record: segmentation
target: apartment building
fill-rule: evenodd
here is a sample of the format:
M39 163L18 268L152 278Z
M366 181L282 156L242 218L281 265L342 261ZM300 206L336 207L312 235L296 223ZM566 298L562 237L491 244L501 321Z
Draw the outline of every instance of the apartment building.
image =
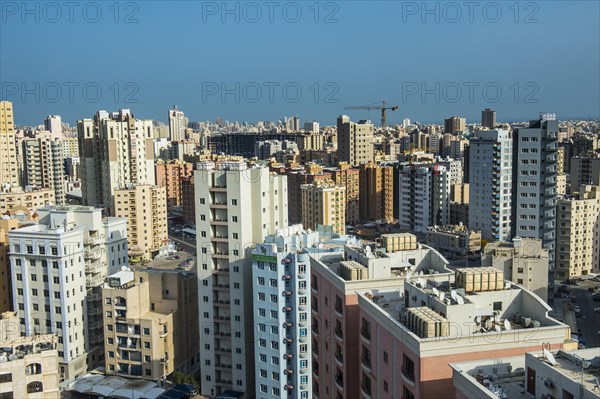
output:
M522 286L527 289L533 292L544 300L548 300L548 281L549 277L548 272L549 266L548 251L542 247L541 240L537 239L514 237L511 242L503 242L497 241L487 243L483 249L482 254L482 266L487 266L495 268L504 272L504 278Z
M362 371L360 363L360 321L358 301L358 293L365 290L379 291L384 289L397 291L405 279L420 275L442 281L447 280L452 272L446 267L448 262L436 251L428 246L417 244L415 235L410 234L390 234L381 236L380 247L363 246L353 236L344 236L325 242L317 248L309 249L311 266L312 360L313 387L312 392L314 398L353 398L359 396ZM374 362L384 364L382 359L377 358ZM374 398L384 397L384 394L373 395ZM398 380L397 369L392 371ZM390 394L389 397L402 397Z
M4 101L0 101L0 192L12 187L20 187L18 168L16 137L14 126L14 114L12 102Z
M168 242L166 188L149 185L131 185L126 188L114 189L114 212L116 216L126 218L129 243L129 255L132 261L149 260L153 259L157 256L166 254Z
M194 182L193 171L191 176L182 178L181 182L182 202L182 207L183 219L188 223L195 225L195 203Z
M487 108L481 112L481 123L482 127L492 130L495 128L496 124L496 111L489 108Z
M373 138L374 128L372 123L368 121L351 122L349 116L342 115L337 118L337 157L339 162L347 162L352 166L359 166L360 164L374 161Z
M360 165L359 201L360 207L359 215L361 220L374 220L391 221L394 217L393 213L394 203L393 199L394 193L394 175L393 167L389 166L380 166L373 162Z
M153 129L152 121L136 119L132 112L127 109L123 109L118 112L97 111L93 119L85 119L78 121L77 125L80 148L80 173L82 184L82 197L84 205L92 205L105 208L108 215L114 216L114 190L130 184L156 184L154 164Z
M286 168L284 171L287 177L288 193L288 216L290 223L302 223L302 203L301 186L304 184L311 184L320 181L331 179L331 172L325 172L321 165L310 162L303 167L294 167Z
M303 247L313 247L319 240L318 232L306 232L300 224L277 230L277 235L270 235L252 251L253 312L257 329L255 340L256 344L254 358L256 369L256 385L255 390L257 398L313 398L312 392L310 322L310 262L308 253L303 251Z
M453 116L444 120L444 132L447 133L453 133L462 132L466 130L466 118L462 118L457 116Z
M55 190L52 188L39 188L30 186L26 186L25 188L16 187L0 193L0 214L9 211L25 210L31 214L35 213L39 208L55 204Z
M470 139L469 152L469 200L468 227L474 230L481 231L483 240L496 240L505 241L511 237L511 195L513 177L512 170L513 144L510 132L503 130L492 130L490 131L478 131L477 136Z
M106 336L105 355L105 366L107 374L151 380L163 383L166 377L176 370L189 374L196 372L199 367L198 292L197 287L198 280L196 274L184 270L172 269L144 269L135 272L125 269L109 276L102 288L102 307L104 331Z
M157 186L166 188L167 206L169 207L180 206L183 204L182 185L182 179L194 176L193 175L193 164L177 160L168 161L158 160L155 165L156 183Z
M58 338L56 334L44 334L33 336L21 336L19 326L19 317L17 313L9 312L2 312L0 318L0 397L7 398L39 399L37 398L52 399L60 397L59 382L57 342Z
M345 234L345 211L346 199L345 195L346 187L336 185L330 180L325 180L310 184L305 184L301 185L302 214L302 224L308 228L312 229L316 229L318 225L327 225L332 227L335 234Z
M13 310L13 301L11 273L9 255L9 239L8 235L9 231L19 228L21 221L14 216L4 215L0 219L0 313L2 313Z
M360 172L358 168L351 168L349 164L344 162L339 162L337 167L333 168L324 168L324 173L331 173L331 178L336 185L346 187L346 224L358 223L360 216Z
M27 138L22 141L22 152L24 168L23 178L24 185L29 186L34 186L54 189L54 200L56 205L65 205L65 172L63 151L62 138L54 136L49 132L37 132L34 138Z
M557 199L556 190L558 135L558 121L555 114L547 113L540 113L539 119L530 122L528 128L518 128L513 131L512 206L512 237L540 238L544 247L548 250L551 269L555 267L556 211L556 203Z
M570 327L548 316L551 307L530 291L518 285L506 284L500 271L492 268L456 269L454 277L442 282L433 280L429 276L405 280L402 285L389 290L368 289L358 293L358 327L360 338L355 351L360 358L357 372L348 377L359 385L358 398L429 398L446 397L453 391L451 363L473 360L513 356L539 349L541 341L550 349L556 350L572 344Z
M397 194L398 198L398 220L401 228L425 233L428 227L436 225L445 225L449 223L450 207L450 185L448 173L444 166L428 163L404 163L399 165Z
M571 191L576 193L581 185L589 185L600 186L600 156L594 155L588 155L584 156L571 158L570 162L571 168L570 179Z
M260 165L249 166L242 160L222 160L215 162L209 161L199 162L194 173L199 291L201 314L200 325L201 341L200 356L202 367L201 380L202 394L214 396L228 390L243 392L251 398L254 393L255 378L253 333L247 333L253 321L250 259L245 256L245 248L262 242L266 236L287 225L287 190L286 177L270 173L268 167ZM225 358L218 348L231 348L230 358ZM231 369L218 367L221 363L233 365Z
M169 128L169 137L171 141L185 141L185 131L187 127L187 123L186 118L184 113L177 108L177 106L173 106L175 107L168 112Z
M569 279L592 273L600 273L600 186L581 185L575 197L560 198L557 202L556 259L556 278L560 280Z

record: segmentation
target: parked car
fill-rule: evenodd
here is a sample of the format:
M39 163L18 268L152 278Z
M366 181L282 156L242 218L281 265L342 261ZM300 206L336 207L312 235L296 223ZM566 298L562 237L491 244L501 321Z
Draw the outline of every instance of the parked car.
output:
M580 307L578 305L574 305L573 308L573 310L577 313L581 312L580 311Z
M595 309L594 307L594 312L596 312L600 313L600 307L596 307Z

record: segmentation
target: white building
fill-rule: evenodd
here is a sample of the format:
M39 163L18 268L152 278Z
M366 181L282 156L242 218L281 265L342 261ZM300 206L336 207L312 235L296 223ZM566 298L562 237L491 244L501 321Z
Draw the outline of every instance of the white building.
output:
M287 177L270 173L268 167L262 166L248 167L244 161L198 162L195 174L195 202L198 261L200 324L201 343L200 352L202 368L201 382L203 395L214 396L226 390L244 391L249 398L253 396L255 376L254 371L254 346L252 328L252 270L249 259L245 258L245 249L263 241L266 236L287 225ZM231 369L218 367L221 364L231 364Z
M185 141L185 130L187 126L184 113L178 109L175 105L174 108L169 111L169 137L171 141Z
M311 122L307 121L304 124L304 130L309 133L319 133L320 128L320 124L318 122L314 121Z
M156 185L155 176L153 138L153 121L136 119L132 112L126 108L117 112L109 113L105 111L98 111L93 119L85 119L78 122L78 135L80 143L80 172L82 183L82 197L84 205L91 205L106 208L109 215L114 215L114 190L130 183Z
M276 235L267 236L262 244L258 244L251 254L252 264L253 304L254 324L257 328L255 338L256 398L312 398L311 351L310 331L311 327L310 312L310 261L308 253L301 250L317 243L319 236L317 232L305 232L302 225L295 225L277 231Z
M449 224L450 212L450 181L448 172L445 166L423 163L421 164L402 164L399 171L398 185L399 223L401 228L413 230L419 232L425 233L430 226Z
M61 117L58 115L48 115L44 120L45 131L46 130L47 130L54 134L57 134L62 136L62 124Z
M492 240L507 241L511 235L511 201L512 179L512 165L513 147L510 132L503 130L492 130L488 131L477 131L477 137L470 139L469 160L469 195L470 199L469 206L469 222L468 227L473 230L481 231L483 240Z
M10 258L13 290L16 294L13 299L14 308L21 314L21 333L27 335L57 333L61 380L71 379L81 375L103 362L103 338L100 286L109 272L109 267L118 270L127 263L126 220L113 218L103 219L101 210L90 207L50 207L38 209L39 223L9 232Z

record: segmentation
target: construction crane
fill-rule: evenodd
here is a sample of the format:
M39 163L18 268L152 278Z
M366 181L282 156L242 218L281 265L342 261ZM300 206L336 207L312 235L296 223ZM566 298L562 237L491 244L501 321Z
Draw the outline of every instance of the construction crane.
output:
M383 130L386 126L386 118L387 110L396 111L400 106L394 106L386 107L386 101L381 101L381 105L375 105L379 103L361 106L351 106L345 107L345 109L352 110L364 109L366 110L381 109L381 124Z

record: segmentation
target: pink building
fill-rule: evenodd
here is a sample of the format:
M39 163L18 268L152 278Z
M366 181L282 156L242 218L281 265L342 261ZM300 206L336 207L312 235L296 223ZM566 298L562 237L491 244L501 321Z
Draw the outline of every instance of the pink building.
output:
M361 317L358 292L396 289L402 286L405 279L418 273L428 274L434 280L447 281L452 277L451 271L446 268L447 262L435 249L416 243L416 238L412 235L388 235L393 239L407 240L408 244L401 251L384 244L384 248L371 249L359 244L355 239L346 237L336 240L328 241L326 246L311 254L312 352L313 398L355 398L359 395L362 371L360 352L363 340L360 335Z
M358 329L360 333L360 340L353 350L360 366L356 373L348 376L360 393L351 396L365 398L453 398L452 370L448 363L514 356L540 349L543 343L550 349L559 349L572 344L568 326L548 316L549 306L534 293L519 286L500 280L498 284L482 285L474 287L456 278L446 282L435 281L427 275L406 280L400 285L388 290L374 289L360 291L358 295ZM480 268L482 275L492 276L491 268Z

